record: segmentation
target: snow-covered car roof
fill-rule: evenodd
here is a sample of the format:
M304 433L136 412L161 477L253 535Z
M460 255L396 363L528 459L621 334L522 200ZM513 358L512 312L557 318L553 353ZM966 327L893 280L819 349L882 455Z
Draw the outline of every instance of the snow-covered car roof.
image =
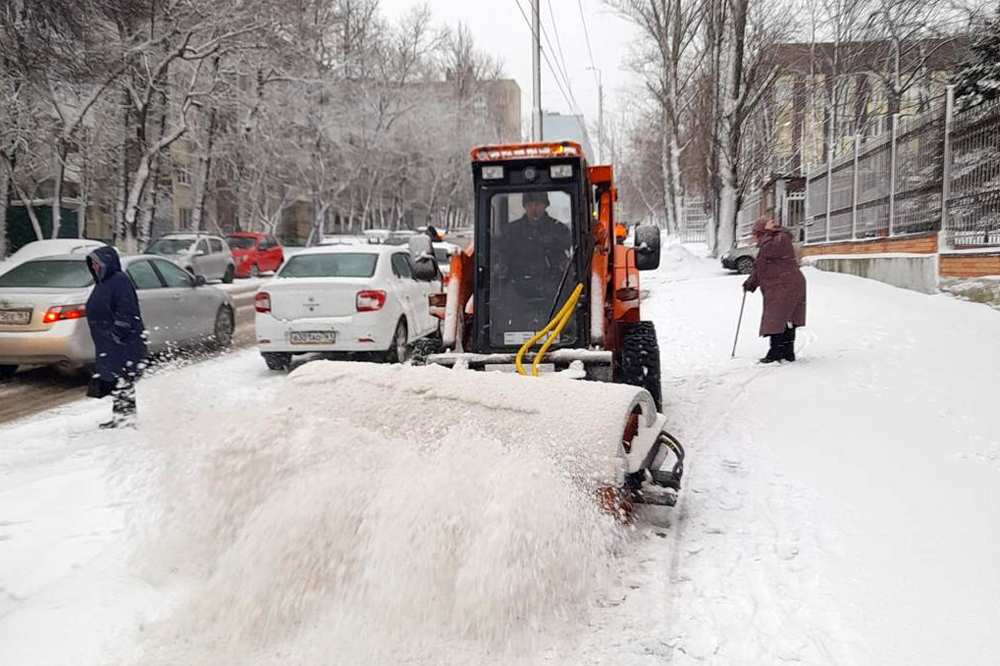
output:
M178 239L191 239L191 240L203 238L222 238L214 234L202 233L187 233L179 232L177 233L170 233L164 234L156 239L158 240L163 238Z
M105 242L89 239L45 239L31 242L24 246L8 258L0 263L0 275L24 262L43 257L49 257L59 255L85 255L96 248L106 246Z
M315 254L348 253L387 254L405 249L401 246L377 244L341 244L343 243L315 246L303 249L294 255L297 256Z

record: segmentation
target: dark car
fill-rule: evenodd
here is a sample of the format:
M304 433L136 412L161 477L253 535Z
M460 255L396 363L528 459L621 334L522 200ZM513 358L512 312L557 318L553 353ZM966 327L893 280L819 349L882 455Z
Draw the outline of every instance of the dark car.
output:
M236 277L255 277L261 273L275 272L284 262L284 251L282 245L270 234L254 232L234 232L226 236L236 267Z

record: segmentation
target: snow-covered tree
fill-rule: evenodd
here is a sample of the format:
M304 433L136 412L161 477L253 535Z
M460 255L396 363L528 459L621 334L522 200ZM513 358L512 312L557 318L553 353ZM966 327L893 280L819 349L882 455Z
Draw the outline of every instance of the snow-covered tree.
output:
M963 62L954 81L956 85L956 99L961 107L969 108L1000 97L1000 14L988 20L978 33L978 37L972 44L968 58Z

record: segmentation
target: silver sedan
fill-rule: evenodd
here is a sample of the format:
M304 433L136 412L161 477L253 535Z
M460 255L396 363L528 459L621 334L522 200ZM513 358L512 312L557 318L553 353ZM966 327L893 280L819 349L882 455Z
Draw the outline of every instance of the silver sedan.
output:
M70 370L86 367L94 363L95 353L86 319L85 306L94 282L82 254L41 257L25 262L0 276L0 378L12 376L19 365L53 365ZM225 291L205 284L204 278L193 276L171 261L159 256L140 255L123 258L123 268L136 286L142 317L147 330L149 353L207 342L223 348L231 343L234 326L234 308L231 298Z

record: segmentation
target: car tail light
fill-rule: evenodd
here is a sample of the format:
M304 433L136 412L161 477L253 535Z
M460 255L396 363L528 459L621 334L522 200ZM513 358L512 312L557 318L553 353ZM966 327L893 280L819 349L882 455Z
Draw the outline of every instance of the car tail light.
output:
M447 303L447 293L433 293L428 295L428 303L430 307L445 307Z
M58 321L79 319L86 316L85 304L77 304L75 305L51 306L43 317L43 323L50 324Z
M356 297L356 308L358 312L363 312L378 311L384 306L386 298L386 293L381 290L365 290L358 293Z
M271 312L271 308L270 295L266 292L258 292L255 297L255 308L257 313L267 313Z

